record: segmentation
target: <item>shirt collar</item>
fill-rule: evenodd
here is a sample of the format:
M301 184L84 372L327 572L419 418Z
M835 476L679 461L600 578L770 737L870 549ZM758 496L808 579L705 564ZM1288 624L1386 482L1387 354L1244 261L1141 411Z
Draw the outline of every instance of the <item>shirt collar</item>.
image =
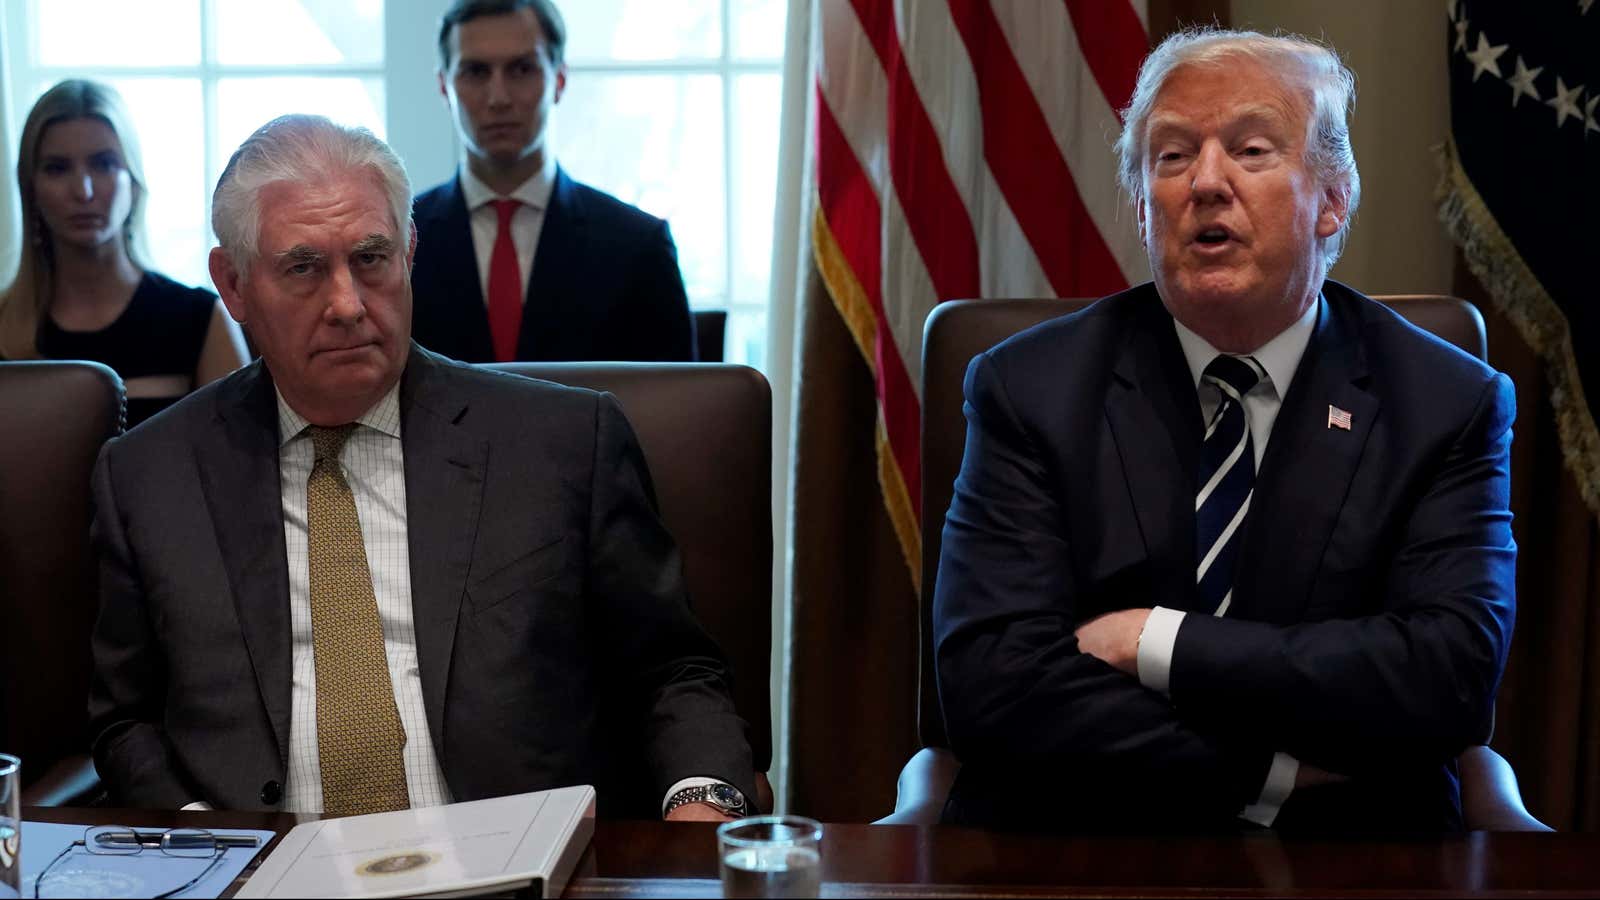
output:
M398 398L399 381L371 408L355 422L396 439L401 438ZM274 386L278 412L280 449L303 433L310 423L289 405L279 390Z
M1319 311L1325 301L1319 292L1316 301L1290 326L1256 350L1248 354L1256 359L1266 371L1279 399L1286 396L1293 377L1314 331ZM1199 386L1204 369L1221 353L1200 336L1173 318L1173 322L1195 385Z
M527 206L540 210L546 209L553 191L556 169L554 155L546 153L544 166L537 172L504 197L517 200ZM466 165L461 165L459 172L463 198L468 209L473 210L502 197L474 175Z

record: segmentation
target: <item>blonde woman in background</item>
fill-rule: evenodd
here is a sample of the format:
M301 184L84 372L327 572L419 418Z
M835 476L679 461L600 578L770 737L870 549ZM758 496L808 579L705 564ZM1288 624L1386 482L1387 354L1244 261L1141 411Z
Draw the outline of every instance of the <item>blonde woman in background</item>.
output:
M64 80L37 100L24 125L17 169L22 211L23 246L15 279L0 295L0 359L87 359L107 364L125 380L128 396L128 426L134 426L196 388L239 368L248 358L242 336L216 296L207 290L184 286L149 269L143 221L147 184L137 140L120 96L110 87L87 80Z

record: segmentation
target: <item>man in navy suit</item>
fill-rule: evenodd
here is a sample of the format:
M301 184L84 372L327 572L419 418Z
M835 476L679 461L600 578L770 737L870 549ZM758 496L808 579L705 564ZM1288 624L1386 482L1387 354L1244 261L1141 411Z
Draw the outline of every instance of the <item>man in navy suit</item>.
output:
M1171 36L1144 62L1119 146L1122 180L1134 202L1155 280L1018 335L973 360L966 377L967 446L944 531L934 613L938 685L953 749L964 760L945 817L964 823L1085 830L1187 831L1244 828L1435 831L1462 827L1455 757L1487 739L1513 623L1515 550L1508 507L1508 463L1514 403L1510 380L1326 277L1360 197L1346 119L1355 80L1330 49L1298 39L1202 29Z
M565 89L565 24L552 0L457 0L441 19L439 86L455 121L465 155L457 177L417 196L413 210L419 238L414 267L415 339L426 348L468 362L523 360L614 360L683 361L696 359L694 330L668 224L602 192L572 180L557 164L547 138L549 120Z

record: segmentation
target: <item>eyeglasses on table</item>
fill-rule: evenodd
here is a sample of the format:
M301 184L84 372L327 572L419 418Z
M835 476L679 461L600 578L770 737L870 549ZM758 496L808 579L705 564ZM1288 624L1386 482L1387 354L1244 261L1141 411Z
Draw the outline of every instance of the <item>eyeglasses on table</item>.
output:
M83 838L68 845L36 877L33 887L33 896L38 899L52 871L77 848L81 847L89 854L95 856L133 856L152 848L169 857L210 861L207 865L188 881L163 893L149 895L159 900L179 895L196 885L215 869L230 846L256 846L258 841L256 837L218 836L204 829L178 828L162 831L142 831L118 825L88 827Z

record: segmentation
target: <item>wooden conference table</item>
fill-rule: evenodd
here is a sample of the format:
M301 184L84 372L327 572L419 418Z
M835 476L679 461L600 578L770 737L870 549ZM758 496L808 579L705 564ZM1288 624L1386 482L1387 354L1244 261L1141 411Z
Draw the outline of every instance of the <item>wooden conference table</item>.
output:
M1600 897L1600 834L1479 833L1443 838L1396 840L1292 840L1266 834L1199 838L1068 838L997 834L952 827L831 824L824 827L822 896L883 897L1127 897L1140 896L1451 897L1466 896L1536 898ZM720 896L713 824L603 821L564 896L582 898L686 897ZM146 827L258 828L285 834L300 819L288 814L52 808L25 808L25 820Z

